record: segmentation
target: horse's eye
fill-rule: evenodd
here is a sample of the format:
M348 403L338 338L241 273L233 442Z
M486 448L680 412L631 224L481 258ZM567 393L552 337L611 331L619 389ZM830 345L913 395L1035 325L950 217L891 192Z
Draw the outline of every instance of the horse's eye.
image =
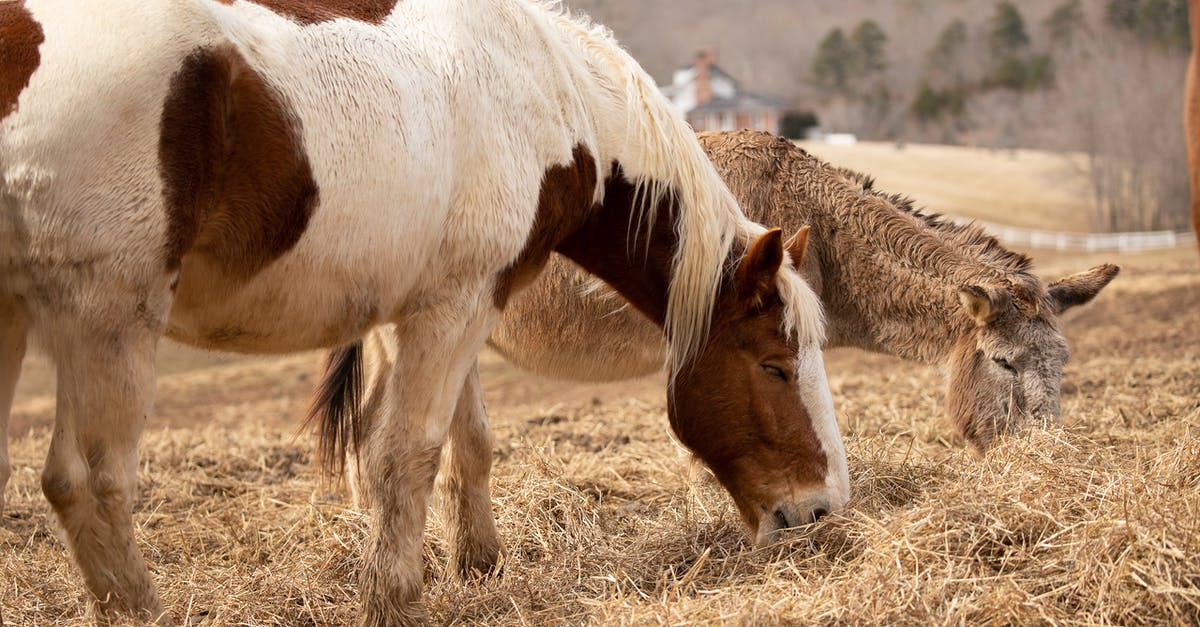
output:
M999 358L994 358L993 360L998 366L1012 374L1017 374L1017 370L1007 359Z
M788 375L782 368L775 366L766 364L762 364L761 367L768 377L783 382L788 382Z

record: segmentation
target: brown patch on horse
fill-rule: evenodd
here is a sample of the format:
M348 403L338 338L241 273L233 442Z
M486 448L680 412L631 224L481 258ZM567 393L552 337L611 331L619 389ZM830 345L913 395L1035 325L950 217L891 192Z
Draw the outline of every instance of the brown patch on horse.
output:
M280 95L230 45L198 50L187 57L172 79L162 113L159 157L168 217L168 240L165 253L167 269L176 270L185 254L204 255L213 259L230 277L246 279L292 248L302 236L318 201L318 190L299 132L299 124Z
M311 25L342 18L347 18L373 24L380 24L393 12L398 0L247 0L303 25ZM233 0L217 0L225 4L233 4Z
M9 2L0 2L0 59L4 59L0 64L0 120L17 111L19 96L28 85L30 79L40 63L39 47L44 41L44 34L42 28L25 6L23 0L17 0Z
M597 168L594 158L586 148L581 145L574 147L571 164L551 166L544 175L540 187L538 208L533 226L518 257L497 277L493 291L495 307L503 310L513 292L520 290L536 278L548 260L550 254L563 239L581 227L590 214L597 181Z

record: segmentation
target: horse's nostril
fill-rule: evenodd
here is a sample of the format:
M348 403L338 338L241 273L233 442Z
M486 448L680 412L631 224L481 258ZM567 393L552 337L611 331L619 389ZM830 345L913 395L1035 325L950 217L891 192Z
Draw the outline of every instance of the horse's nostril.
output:
M792 527L785 513L781 508L774 511L773 515L778 528L781 529Z
M813 511L813 521L815 522L826 515L829 511L821 506Z

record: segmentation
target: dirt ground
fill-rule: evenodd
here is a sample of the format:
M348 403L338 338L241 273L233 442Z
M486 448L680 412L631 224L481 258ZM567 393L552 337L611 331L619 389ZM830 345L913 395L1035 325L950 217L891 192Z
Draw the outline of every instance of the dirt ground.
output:
M485 353L482 374L497 439L493 503L507 551L500 576L465 582L448 572L442 520L435 507L427 534L427 598L433 622L507 624L782 623L1198 623L1200 617L1200 274L1194 249L1119 257L1124 272L1094 303L1066 316L1072 355L1064 381L1065 430L1017 439L981 459L965 451L943 417L943 378L936 369L850 350L828 351L825 360L849 454L855 496L847 510L796 532L775 548L753 549L730 502L668 437L662 380L580 386L526 375ZM157 414L143 439L138 535L167 606L183 624L333 625L353 622L357 565L366 519L314 478L311 438L295 434L320 355L245 359L164 347ZM37 483L54 410L48 364L34 354L23 380L11 430L14 470L0 532L0 604L9 625L86 624L84 590L53 528ZM1038 256L1048 277L1074 271L1113 256Z

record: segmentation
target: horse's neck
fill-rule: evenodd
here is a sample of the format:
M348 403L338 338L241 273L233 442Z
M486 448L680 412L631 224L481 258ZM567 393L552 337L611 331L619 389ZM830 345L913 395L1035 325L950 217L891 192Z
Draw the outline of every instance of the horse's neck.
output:
M636 193L617 167L606 184L605 200L584 226L561 242L555 249L589 272L605 281L635 307L661 327L665 324L667 312L667 297L672 274L673 253L677 237L671 221L673 212L668 200L664 200L656 213L653 224L643 224L636 216L632 216Z

